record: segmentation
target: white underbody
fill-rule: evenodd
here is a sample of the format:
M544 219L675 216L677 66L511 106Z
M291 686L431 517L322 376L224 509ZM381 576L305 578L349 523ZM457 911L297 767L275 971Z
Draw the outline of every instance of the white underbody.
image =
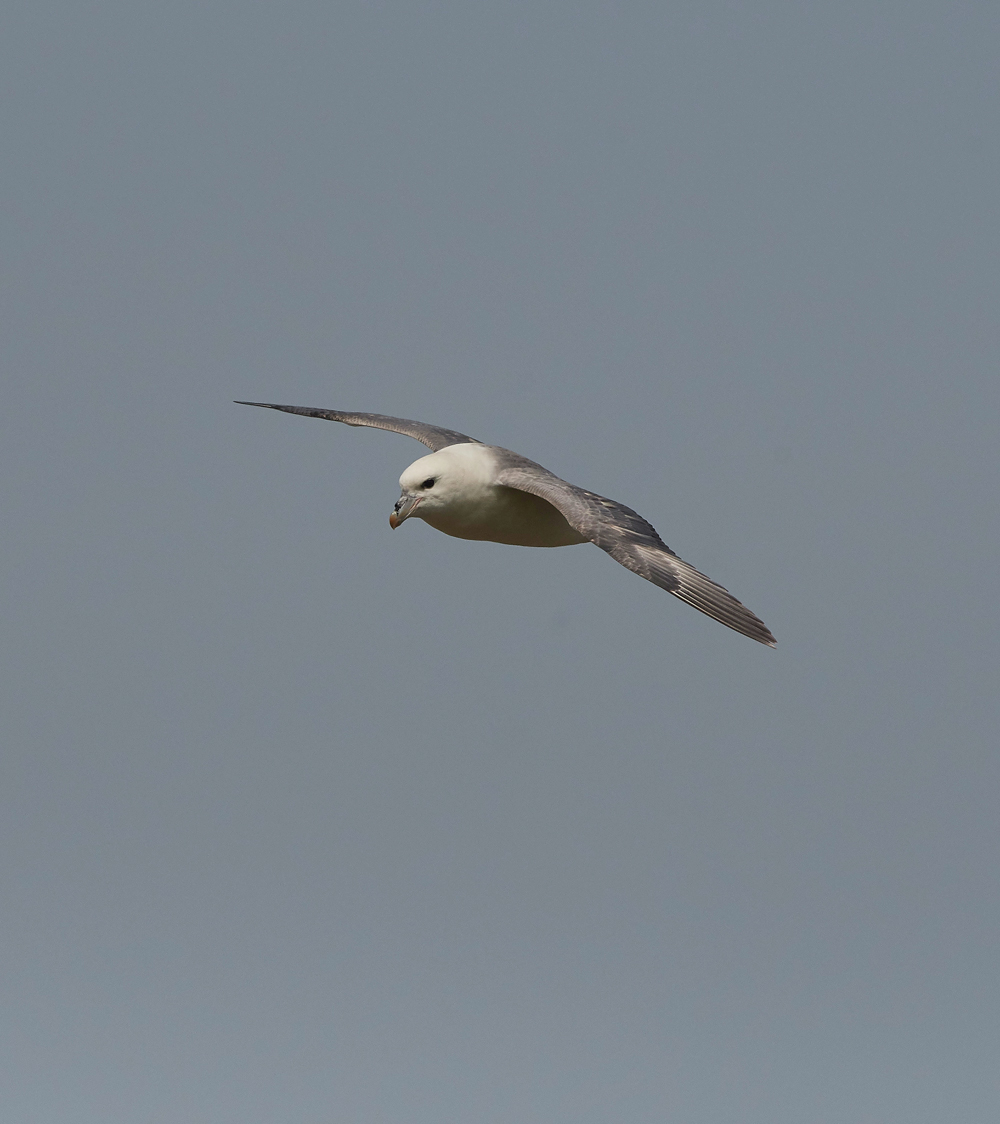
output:
M534 547L552 547L582 543L587 541L574 530L557 510L539 497L502 486L493 486L470 505L452 505L448 509L433 511L418 507L414 514L439 531L455 537Z

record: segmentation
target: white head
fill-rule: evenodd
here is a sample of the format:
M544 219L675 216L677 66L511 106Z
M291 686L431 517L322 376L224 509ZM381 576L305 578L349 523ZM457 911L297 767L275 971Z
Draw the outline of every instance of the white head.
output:
M471 442L447 447L417 460L407 468L400 478L401 495L390 518L391 526L396 527L412 514L434 524L437 517L447 513L457 515L468 507L479 505L492 486L494 467L492 452L488 446Z
M444 451L439 451L419 459L408 467L400 478L401 495L390 517L390 525L395 528L413 514L423 518L427 514L440 509L447 504L448 496L453 490L454 482L449 468L453 467Z

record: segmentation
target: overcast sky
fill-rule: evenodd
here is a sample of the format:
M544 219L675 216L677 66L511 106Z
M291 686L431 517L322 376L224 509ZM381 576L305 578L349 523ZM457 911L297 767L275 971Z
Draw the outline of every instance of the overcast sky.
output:
M0 1099L11 1124L988 1124L1000 1119L1000 736L998 613L999 7L983 2L382 3L20 0L1 17L3 361L0 663ZM742 599L777 635L775 652L735 634L630 574L593 546L532 550L449 539L416 520L389 530L399 474L426 450L408 438L231 405L236 398L395 414L449 427L515 450L644 514L672 549Z

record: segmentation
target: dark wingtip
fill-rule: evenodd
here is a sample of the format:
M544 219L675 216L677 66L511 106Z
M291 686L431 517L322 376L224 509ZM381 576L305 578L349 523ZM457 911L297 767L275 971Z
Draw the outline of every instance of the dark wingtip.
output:
M324 416L324 412L307 408L290 406L286 405L269 403L234 400L234 404L241 404L265 408L273 409L277 411L310 416Z
M751 627L737 628L737 631L741 631L752 639L764 645L775 649L778 643L768 628L758 618L754 617L754 622Z

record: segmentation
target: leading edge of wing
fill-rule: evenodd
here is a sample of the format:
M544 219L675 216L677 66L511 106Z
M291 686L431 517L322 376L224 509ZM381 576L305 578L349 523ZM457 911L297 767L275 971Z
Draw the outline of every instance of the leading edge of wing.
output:
M398 433L414 438L435 452L450 445L479 442L475 439L459 432L411 420L377 414L345 412L325 409L236 400L234 404L243 404L311 417L340 422L355 427L370 427Z

